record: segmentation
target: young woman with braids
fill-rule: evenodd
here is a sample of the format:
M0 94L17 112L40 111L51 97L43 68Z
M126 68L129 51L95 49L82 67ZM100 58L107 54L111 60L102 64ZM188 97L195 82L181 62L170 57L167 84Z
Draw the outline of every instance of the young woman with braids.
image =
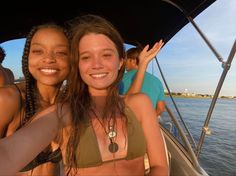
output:
M25 81L22 83L0 88L0 137L3 138L9 136L19 129L25 126L33 120L35 114L45 108L53 104L63 96L62 84L69 72L69 34L61 27L51 23L34 27L32 29L27 36L22 59L22 65L23 73L25 77ZM58 175L59 171L59 162L61 159L61 152L57 145L52 143L20 171L19 175Z
M146 95L139 93L122 96L118 94L119 84L122 77L125 67L124 63L125 53L123 41L120 35L110 22L98 16L90 15L85 15L80 18L72 26L71 61L71 70L68 80L68 93L64 101L48 108L36 115L36 120L7 138L0 140L0 168L9 168L9 161L14 167L14 171L12 165L10 170L1 173L7 174L11 173L20 168L29 161L52 140L59 135L61 139L59 143L62 151L63 161L65 169L67 175L136 175L145 175L144 158L145 152L148 155L150 164L150 175L160 176L166 176L169 174L164 144L159 125L155 119L155 111L150 100ZM160 50L158 42L153 48L146 52L146 57L152 57ZM20 153L16 152L12 153L13 149L7 147L17 143ZM18 143L21 139L25 143Z

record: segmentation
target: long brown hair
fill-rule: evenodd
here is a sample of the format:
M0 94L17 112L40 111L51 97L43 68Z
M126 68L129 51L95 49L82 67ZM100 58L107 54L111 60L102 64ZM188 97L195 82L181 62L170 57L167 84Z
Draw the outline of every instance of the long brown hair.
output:
M24 47L22 59L22 71L24 75L25 79L25 115L23 121L21 125L23 125L29 121L36 112L37 110L37 94L38 94L36 85L36 81L35 79L30 72L29 69L28 63L29 59L29 55L31 44L32 39L35 34L38 30L43 29L49 28L56 29L64 33L66 37L70 40L70 36L67 30L64 28L52 22L48 23L46 23L41 25L35 26L34 26L28 34L26 38L26 41Z
M88 87L82 79L78 69L79 53L78 49L79 43L82 37L88 34L93 33L98 34L102 34L108 37L115 45L119 55L119 59L125 59L125 54L124 43L122 37L116 29L110 22L103 18L95 15L84 15L84 16L77 18L71 23L72 27L71 29L72 34L71 51L71 72L68 79L69 88L68 93L67 100L70 104L72 116L72 126L70 135L67 147L67 164L70 168L76 165L76 156L79 153L76 153L81 134L84 129L84 124L88 122L89 118L89 109L90 111L92 101L88 89ZM108 89L108 94L106 98L106 106L103 112L103 118L107 118L108 113L110 117L114 119L116 114L120 114L122 118L126 121L126 117L124 113L124 109L125 105L123 99L119 95L119 83L122 78L125 69L125 65L123 64L119 71L116 79Z

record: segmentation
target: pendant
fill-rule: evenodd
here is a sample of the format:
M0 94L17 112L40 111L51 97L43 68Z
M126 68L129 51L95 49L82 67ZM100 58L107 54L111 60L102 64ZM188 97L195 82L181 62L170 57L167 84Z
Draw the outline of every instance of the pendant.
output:
M108 147L109 151L112 153L116 153L118 150L118 144L114 142L111 142Z
M110 138L114 138L116 136L116 132L114 131L109 131L108 136Z

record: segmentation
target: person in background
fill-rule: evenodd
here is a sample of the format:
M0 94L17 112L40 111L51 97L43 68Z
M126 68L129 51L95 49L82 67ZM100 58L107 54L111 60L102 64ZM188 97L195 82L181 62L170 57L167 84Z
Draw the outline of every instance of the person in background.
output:
M149 97L142 93L130 94L123 96L119 96L119 83L122 78L125 69L124 60L125 56L124 43L122 38L119 33L111 23L104 18L94 15L85 15L75 20L72 24L71 61L71 70L68 80L68 93L64 101L51 106L37 114L33 122L7 138L0 140L0 173L8 174L12 173L30 160L57 136L60 140L59 142L62 152L64 167L67 175L144 175L145 171L144 162L144 156L146 152L148 156L150 164L150 175L161 176L169 176L164 144L159 125L154 118L156 114ZM18 152L13 152L15 147L17 143ZM3 167L8 171L1 171ZM11 170L7 170L10 166L11 164Z
M0 46L0 87L6 85L13 84L14 82L14 75L12 71L10 69L3 66L2 63L5 58L6 54L4 49Z
M143 59L146 51L149 48L148 44L147 46L143 48L139 47L130 48L130 49L126 51L127 55L126 64L126 72L123 77L120 86L120 93L123 94L132 93L136 93L138 89L139 90L143 93L147 94L151 100L152 104L156 111L156 116L159 116L164 112L165 108L165 98L163 86L160 80L156 77L147 72L146 71L147 66L151 59ZM136 88L135 92L132 87L134 87L133 85L137 79L139 80L139 84L140 89ZM161 48L163 44L162 40L161 39L158 43L159 48ZM142 74L137 73L142 69ZM154 55L152 58L156 57Z
M36 113L53 104L63 96L62 83L66 79L69 72L69 35L63 28L55 24L50 23L33 27L26 39L22 60L22 68L25 79L25 81L17 84L0 88L0 138L3 138L12 135L13 133L26 126L33 120ZM60 168L59 167L59 163L61 160L61 149L54 143L52 143L48 146L30 162L25 164L21 169L19 175L30 175L34 176L43 175L59 175ZM16 152L19 150L15 144Z

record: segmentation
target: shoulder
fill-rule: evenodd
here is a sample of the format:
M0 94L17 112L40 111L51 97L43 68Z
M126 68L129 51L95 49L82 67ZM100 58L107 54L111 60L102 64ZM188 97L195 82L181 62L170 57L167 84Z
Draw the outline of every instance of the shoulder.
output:
M130 94L126 96L125 97L125 102L129 104L129 103L133 103L138 100L148 101L149 99L149 98L146 94L142 93L133 93L135 94Z
M145 94L141 93L136 93L138 94L131 94L126 96L125 98L125 102L128 107L133 111L137 119L142 123L148 119L151 118L155 119L155 114L156 114L154 109L152 105L152 103L149 97ZM149 118L146 117L148 116Z
M0 70L0 83L1 85L10 84L14 83L14 76L13 72L9 69L7 68L3 68L3 66Z
M151 79L159 81L161 80L156 76L148 72L145 72L145 76L149 77Z
M124 76L127 77L128 76L132 76L136 74L137 70L133 69L133 70L128 71L124 73Z
M147 80L154 82L155 84L160 86L161 84L162 86L162 83L160 79L158 77L147 72L145 74L145 79L149 79Z
M150 108L152 108L152 103L150 99L146 94L142 93L137 93L133 94L130 94L125 96L125 103L132 109L140 111L145 111L149 109Z
M0 115L0 128L1 126L0 132L1 134L1 130L12 121L15 116L19 111L20 113L20 94L19 92L14 85L10 85L12 86L8 86L2 87L0 89L0 108L1 106Z
M11 70L8 68L6 68L6 70L9 76L14 77L14 75L12 71L13 70Z
M18 91L14 85L8 85L10 86L5 86L0 88L0 106L3 105L9 105L13 106L14 105L19 102L16 100L19 100L20 96L20 92Z

